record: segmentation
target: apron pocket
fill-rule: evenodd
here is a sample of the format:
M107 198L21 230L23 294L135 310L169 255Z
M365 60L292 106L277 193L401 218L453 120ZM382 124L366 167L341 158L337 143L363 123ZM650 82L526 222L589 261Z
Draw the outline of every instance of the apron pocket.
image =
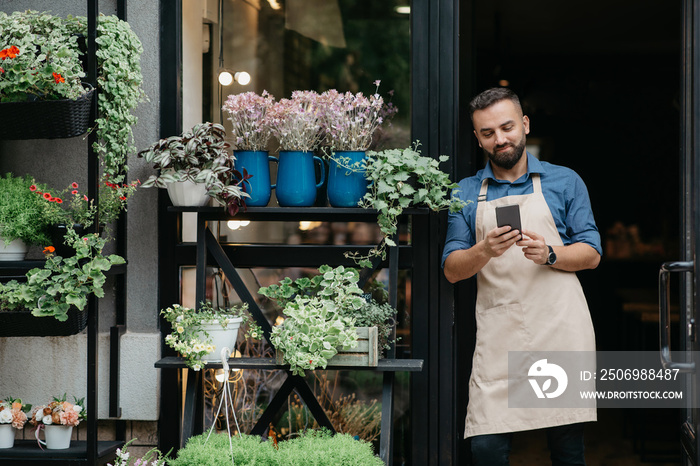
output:
M478 382L490 382L500 380L507 380L508 374L508 351L529 351L530 336L525 326L522 305L517 303L504 305L484 310L477 310L476 314L477 326L477 339L474 357L474 366L472 372L472 378Z

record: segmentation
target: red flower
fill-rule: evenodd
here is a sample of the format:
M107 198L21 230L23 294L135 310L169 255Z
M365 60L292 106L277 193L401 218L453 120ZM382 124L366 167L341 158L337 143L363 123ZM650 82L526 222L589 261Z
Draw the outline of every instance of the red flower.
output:
M0 69L0 73L4 73L5 71L1 66Z
M73 189L77 189L79 186L77 182L73 182L72 184L71 182L71 186Z
M7 58L15 58L19 53L19 49L15 46L11 46L11 47L1 50L0 51L0 57L3 61Z
M37 190L37 186L35 185L31 185L29 189L31 190L29 191L33 191L32 192Z
M50 200L52 197L50 193L43 193L43 197L48 200Z
M52 73L55 81L55 83L64 83L65 81L65 79L58 73L54 72Z
M63 202L61 198L54 198L54 201L59 204L61 204Z
M85 201L88 201L88 199L87 195L84 195L83 198Z
M44 248L43 253L46 254L50 254L54 252L55 252L55 248L52 246L48 246Z
M76 195L78 194L78 191L77 190L73 190L72 192L71 190L71 194Z
M120 199L121 200L125 200L128 199L124 196L120 196L119 200Z

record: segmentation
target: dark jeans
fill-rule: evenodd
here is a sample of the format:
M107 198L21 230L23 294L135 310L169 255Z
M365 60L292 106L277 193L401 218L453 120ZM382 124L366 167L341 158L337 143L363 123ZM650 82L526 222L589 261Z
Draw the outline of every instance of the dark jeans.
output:
M579 423L543 429L546 433L548 445L553 466L585 466L583 434L583 424ZM493 434L471 437L471 448L474 466L508 466L511 448L513 433L506 433L502 434Z

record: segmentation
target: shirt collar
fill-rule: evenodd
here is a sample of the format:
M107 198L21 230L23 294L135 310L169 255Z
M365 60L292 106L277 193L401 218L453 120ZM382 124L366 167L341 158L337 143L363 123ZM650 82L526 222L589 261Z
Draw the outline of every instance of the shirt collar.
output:
M527 171L525 175L515 182L524 182L529 178L531 174L536 173L540 174L546 172L546 171L542 163L530 153L526 151L527 159ZM488 160L486 165L482 172L481 176L479 180L480 182L487 178L489 178L495 181L498 181L493 173L490 160Z

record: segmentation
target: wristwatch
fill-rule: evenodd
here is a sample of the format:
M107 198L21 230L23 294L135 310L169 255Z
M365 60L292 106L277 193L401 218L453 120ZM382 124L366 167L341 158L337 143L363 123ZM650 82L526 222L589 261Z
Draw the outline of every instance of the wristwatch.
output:
M553 265L556 263L557 257L554 251L553 250L552 246L548 245L549 253L546 260L545 265Z

